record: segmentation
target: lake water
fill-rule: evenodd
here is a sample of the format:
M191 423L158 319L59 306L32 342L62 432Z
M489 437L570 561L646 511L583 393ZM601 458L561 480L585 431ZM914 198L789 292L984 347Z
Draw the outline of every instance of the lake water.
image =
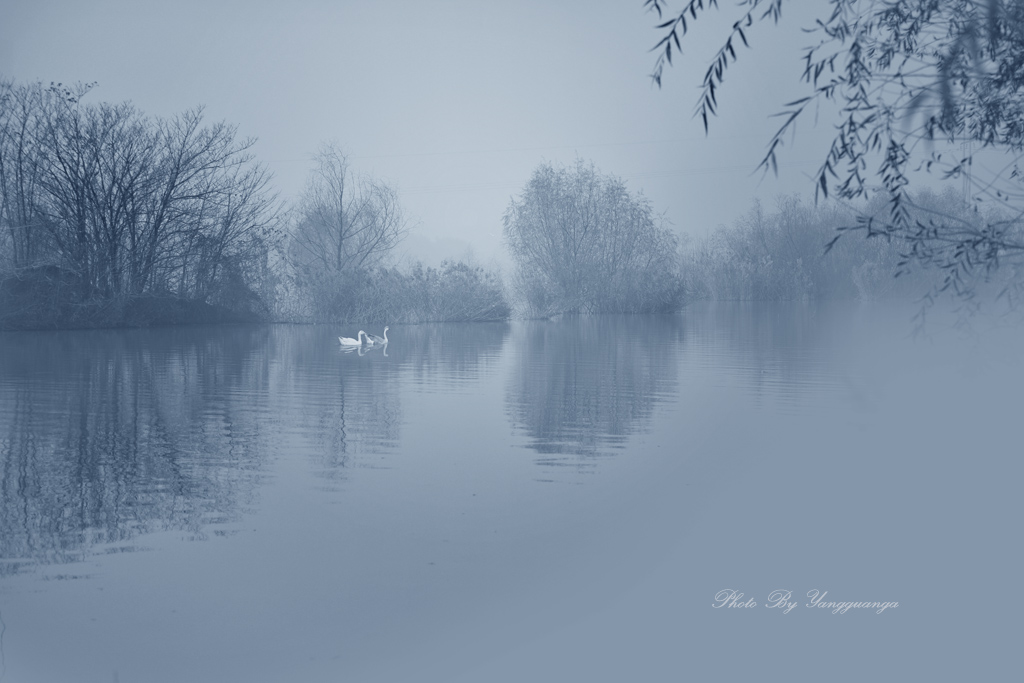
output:
M926 337L911 338L910 308L721 305L694 307L677 316L598 317L537 322L392 326L388 348L344 353L336 339L357 329L290 325L0 334L0 683L102 682L489 681L1006 680L1016 667L1022 629L1016 605L1024 556L1020 542L1024 376L1020 329L987 319L968 335L935 324ZM888 607L821 608L831 602L899 602ZM768 607L776 590L789 591L793 609Z

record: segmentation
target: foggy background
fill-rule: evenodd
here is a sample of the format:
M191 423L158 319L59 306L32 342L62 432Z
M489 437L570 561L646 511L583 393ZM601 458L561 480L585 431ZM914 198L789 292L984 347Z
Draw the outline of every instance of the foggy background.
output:
M0 29L0 76L19 82L98 83L84 103L130 101L149 116L167 117L199 104L206 107L206 121L238 125L240 137L258 137L255 156L269 167L282 200L296 200L320 143L334 140L349 156L355 171L393 184L410 220L411 232L396 253L434 263L471 254L481 263L504 262L500 216L540 162L568 163L579 157L594 161L603 172L623 177L632 192L642 191L678 234L699 236L740 217L756 197L768 202L781 193L811 191L813 174L826 152L832 126L803 127L782 153L778 179L753 172L779 122L769 117L799 94L800 52L807 42L800 30L807 21L788 7L778 28L765 21L748 32L753 50L741 50L719 97L721 116L713 121L708 137L693 112L703 71L727 34L730 12L711 12L701 17L659 90L648 77L654 66L657 16L644 10L642 1L477 3L473 2L65 2L17 0L6 7Z

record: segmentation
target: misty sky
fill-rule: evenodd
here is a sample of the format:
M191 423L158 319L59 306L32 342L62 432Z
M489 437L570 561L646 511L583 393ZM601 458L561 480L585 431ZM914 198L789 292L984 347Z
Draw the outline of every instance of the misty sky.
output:
M283 200L297 197L319 143L335 140L350 154L355 171L384 179L397 187L413 228L408 250L442 249L462 257L468 245L485 264L501 253L501 217L511 197L519 193L535 167L544 161L571 162L578 154L645 194L678 232L700 235L747 212L755 196L769 203L780 193L812 190L810 176L825 155L830 123L802 126L796 143L782 153L779 179L753 172L778 121L769 116L799 94L800 49L809 39L798 30L811 20L789 12L779 29L765 23L751 32L753 51L741 51L720 98L723 113L707 135L692 116L702 72L727 34L733 3L698 24L660 90L651 84L657 17L644 11L642 0L478 2L382 1L202 2L66 2L13 0L0 23L0 77L17 81L98 82L86 102L130 100L147 114L166 116L204 104L208 119L238 124L241 135L257 137L256 155L271 168Z

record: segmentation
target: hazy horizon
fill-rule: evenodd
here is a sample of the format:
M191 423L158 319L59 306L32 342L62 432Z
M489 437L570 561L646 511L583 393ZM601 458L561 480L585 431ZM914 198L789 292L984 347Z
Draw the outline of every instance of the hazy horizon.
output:
M594 161L602 172L622 177L633 192L642 192L677 233L699 236L744 214L755 197L769 203L779 194L810 191L827 130L806 128L781 157L780 176L762 179L754 170L778 121L769 117L798 89L800 44L789 41L807 21L787 14L779 28L766 23L750 33L753 50L740 52L721 97L722 113L707 136L692 114L701 75L724 37L729 12L712 12L699 22L660 90L650 82L657 18L636 3L509 3L483 8L468 2L420 3L219 3L213 7L190 1L163 6L111 1L85 5L67 2L15 2L0 30L0 77L22 82L97 82L87 101L131 102L148 115L166 117L196 106L205 106L207 122L225 120L256 139L255 155L270 168L282 199L293 200L301 190L318 145L335 140L349 155L355 171L385 180L397 188L411 228L409 241L398 255L459 258L469 250L483 263L502 258L501 217L511 198L519 193L533 170L542 162L567 163L578 157Z

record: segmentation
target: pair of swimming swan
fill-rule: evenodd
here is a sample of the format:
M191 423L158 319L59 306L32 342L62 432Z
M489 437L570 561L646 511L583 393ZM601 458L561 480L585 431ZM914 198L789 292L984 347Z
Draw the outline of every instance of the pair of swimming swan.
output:
M389 327L385 325L383 337L366 333L362 329L358 333L357 338L338 337L340 344L344 346L364 346L362 345L373 346L386 345L388 342L387 334Z

